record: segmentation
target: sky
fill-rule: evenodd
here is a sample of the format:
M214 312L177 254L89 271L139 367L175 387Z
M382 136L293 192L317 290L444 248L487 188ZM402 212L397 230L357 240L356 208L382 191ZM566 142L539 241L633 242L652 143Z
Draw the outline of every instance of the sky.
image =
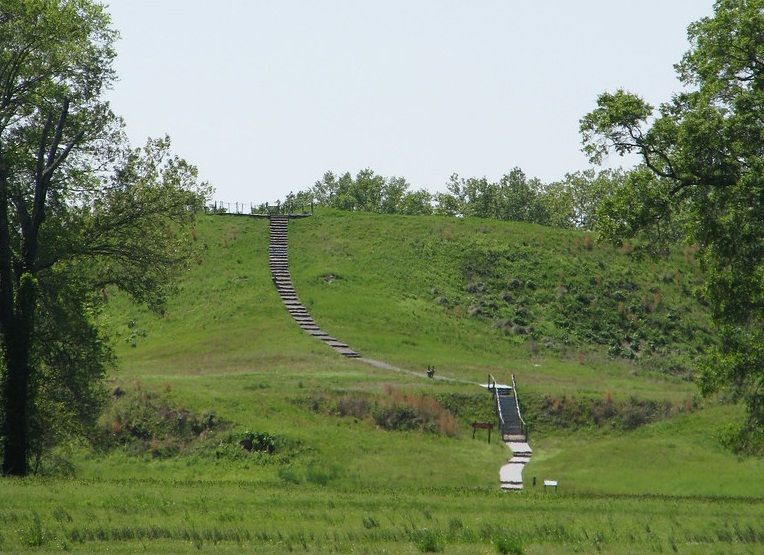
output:
M673 67L689 47L685 32L689 23L712 13L712 0L458 0L271 0L113 0L108 3L114 26L121 34L115 67L120 78L108 95L115 112L124 117L131 142L142 145L147 138L170 134L174 151L199 167L200 176L215 186L215 200L265 203L310 186L328 170L339 173L370 168L381 175L405 177L414 188L443 191L450 174L497 179L517 165L529 176L551 181L590 166L580 147L579 119L594 107L598 94L624 87L656 105L680 89ZM633 164L614 155L607 166Z

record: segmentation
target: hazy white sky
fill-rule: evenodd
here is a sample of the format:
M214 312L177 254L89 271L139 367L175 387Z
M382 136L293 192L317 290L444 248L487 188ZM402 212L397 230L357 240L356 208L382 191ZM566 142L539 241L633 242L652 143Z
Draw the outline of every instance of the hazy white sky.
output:
M116 68L121 79L110 94L115 111L125 117L132 142L143 143L146 137L170 133L176 151L198 166L203 177L216 186L216 200L265 202L310 185L327 170L355 172L367 166L384 175L402 176L415 186L441 191L450 173L496 178L518 165L529 175L549 181L589 165L580 150L579 119L592 108L598 93L624 86L657 105L679 88L672 66L687 49L686 28L689 23L712 13L712 0L461 0L300 0L113 0L109 3L115 27L121 31Z

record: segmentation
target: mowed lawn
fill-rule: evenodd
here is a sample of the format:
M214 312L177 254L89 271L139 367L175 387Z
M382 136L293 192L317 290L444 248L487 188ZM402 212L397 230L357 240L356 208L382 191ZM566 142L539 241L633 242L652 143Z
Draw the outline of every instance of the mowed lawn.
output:
M369 420L311 410L311 399L318 394L384 396L391 388L430 396L483 394L476 385L428 380L422 370L435 363L439 374L468 381L484 381L489 371L502 381L516 373L520 393L629 396L680 403L696 394L694 384L589 350L565 353L530 350L524 342L502 336L487 322L457 316L433 303L430 289L452 280L450 261L413 257L401 237L423 241L432 234L522 236L552 232L505 223L319 213L313 218L290 223L290 265L298 294L323 328L365 354L421 373L421 377L378 369L339 356L298 329L281 305L270 279L267 264L267 222L248 218L202 217L195 233L198 254L163 316L149 314L115 293L102 319L113 335L120 362L112 375L113 385L160 392L169 400L198 413L210 410L229 423L232 437L247 430L274 433L293 446L287 458L217 456L214 446L190 450L174 458L130 454L122 450L97 454L78 444L62 453L74 464L74 476L0 480L0 551L43 550L183 552L207 551L418 552L430 549L458 553L636 552L725 553L761 551L764 540L764 462L738 458L721 448L716 438L722 426L740 414L738 407L712 405L627 432L606 429L542 430L531 437L535 454L525 476L559 480L557 493L538 487L511 494L498 492L498 468L509 455L503 444L471 438L470 418L461 417L454 437L419 431L385 431Z
M229 481L113 480L100 481L76 480L6 480L3 484L4 501L0 513L3 526L1 549L11 552L24 549L127 552L295 552L373 552L410 553L441 550L447 553L632 553L655 552L703 553L758 553L764 538L764 505L761 500L634 496L596 496L532 492L507 495L492 489L444 488L435 490L411 488L401 492L375 488L333 488Z

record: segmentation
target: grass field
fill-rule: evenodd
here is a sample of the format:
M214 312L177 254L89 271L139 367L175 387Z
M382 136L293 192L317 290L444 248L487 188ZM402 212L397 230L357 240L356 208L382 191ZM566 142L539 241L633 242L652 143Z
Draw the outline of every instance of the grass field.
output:
M679 405L692 402L694 410L628 430L605 426L562 428L538 424L531 439L535 454L525 476L559 480L557 494L532 487L517 495L498 492L498 469L509 453L503 445L472 438L468 422L490 410L490 397L472 383L448 383L374 368L339 356L298 329L281 305L267 269L267 221L230 217L202 217L194 234L199 253L163 316L151 315L114 293L102 323L111 330L120 362L111 383L129 392L150 391L199 415L212 409L229 427L183 448L175 457L120 448L97 452L78 444L61 453L74 465L74 475L0 481L0 551L44 550L184 552L208 551L415 552L611 552L750 553L764 550L764 461L738 458L721 448L715 436L724 424L741 415L738 406L694 402L695 386L681 373L666 372L657 354L612 358L606 344L584 339L590 328L556 328L553 308L566 301L546 295L565 281L567 290L597 286L561 277L557 268L569 269L569 261L629 276L639 298L653 286L662 304L641 316L642 336L658 341L679 334L667 357L690 363L708 318L682 294L697 272L684 252L659 262L633 260L628 254L597 245L587 249L582 234L502 222L348 214L327 211L290 224L290 265L297 292L321 326L362 353L418 372L435 363L439 374L470 382L516 375L521 395L654 400ZM314 407L322 399L374 399L384 403L393 390L462 402L454 436L418 430L389 431L368 418L344 416ZM513 246L540 249L533 290L514 295L530 307L535 338L505 332L494 325L497 318L518 318L517 304L491 310L497 277L464 270L477 242L483 252L500 252L506 269ZM274 456L244 452L235 442L247 431L268 432L282 443ZM473 295L464 288L479 279L486 287ZM625 329L632 329L637 313L626 312ZM469 306L486 306L481 316L469 316Z

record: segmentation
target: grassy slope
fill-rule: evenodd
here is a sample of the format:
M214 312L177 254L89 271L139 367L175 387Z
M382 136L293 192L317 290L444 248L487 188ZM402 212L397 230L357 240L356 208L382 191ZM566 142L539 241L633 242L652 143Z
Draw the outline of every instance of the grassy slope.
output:
M278 465L254 464L246 460L216 460L203 454L167 459L75 453L79 481L0 481L0 496L6 499L0 531L0 550L28 547L42 534L42 546L92 549L96 540L113 549L137 549L149 539L153 550L190 550L222 541L212 549L242 545L280 551L288 547L345 550L353 545L415 552L418 529L434 529L448 541L447 551L488 551L499 530L509 530L533 553L568 548L630 552L683 546L683 552L707 552L710 542L725 542L719 552L746 551L746 542L764 542L760 501L764 496L764 462L739 461L719 448L712 436L719 418L728 419L735 409L717 406L624 434L597 432L539 434L532 439L536 455L527 475L557 478L563 486L558 498L534 491L508 497L496 491L498 467L507 456L504 446L472 440L465 428L453 439L415 432L385 432L366 422L311 413L299 401L315 390L380 392L388 384L429 393L474 392L476 386L442 383L379 370L342 358L298 330L283 309L267 274L267 222L241 218L203 218L196 233L202 254L163 317L149 315L116 296L104 322L116 333L121 365L115 377L128 385L135 379L197 410L212 408L239 428L268 431L302 442L303 449L290 466L299 477L315 470L328 476L326 485L285 486ZM515 371L521 388L538 393L615 394L679 401L695 393L691 383L610 359L599 351L574 348L570 353L532 352L516 338L501 335L487 320L469 318L433 303L432 286L453 296L465 285L450 251L479 234L488 242L539 241L563 244L566 233L510 223L328 213L290 224L290 263L297 291L321 325L363 353L416 370L434 363L441 374L481 381L489 371L501 379ZM613 497L609 494L681 496L668 498ZM506 511L524 515L507 524ZM450 248L442 249L432 237L446 239ZM727 500L703 499L695 496L723 496ZM590 256L617 256L595 250Z
M435 217L397 217L329 211L316 218L293 222L290 226L290 262L299 295L325 327L366 354L420 369L433 362L445 374L482 381L488 372L507 377L515 371L522 385L548 393L612 391L615 395L642 394L653 397L686 395L694 391L691 385L662 376L651 376L645 368L604 356L602 351L582 345L532 356L521 338L507 336L492 327L490 318L467 318L464 313L477 298L465 293L461 256L477 244L487 247L535 246L534 256L545 271L550 287L558 283L559 259L566 259L573 239L582 235L538 226L485 220L463 220ZM616 269L627 263L638 273L641 267L611 249L597 247L591 252L577 246L575 255L586 260L605 260ZM445 309L434 302L432 288L462 304ZM668 302L678 295L676 288L663 286ZM641 282L649 280L660 270L639 272ZM662 264L670 268L679 262L674 258ZM330 274L337 277L333 282L323 278Z

